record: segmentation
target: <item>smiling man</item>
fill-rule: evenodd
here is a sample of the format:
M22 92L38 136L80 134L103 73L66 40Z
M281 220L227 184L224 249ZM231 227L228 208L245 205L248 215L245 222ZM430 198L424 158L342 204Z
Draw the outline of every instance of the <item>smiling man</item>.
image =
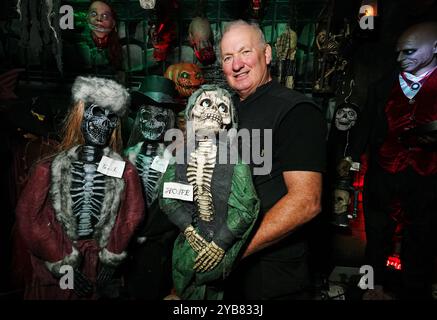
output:
M316 216L320 210L322 172L325 165L325 135L326 125L319 107L303 95L293 90L281 86L270 76L269 65L272 59L272 49L265 41L263 33L258 26L240 20L228 23L220 43L222 68L228 83L238 94L237 108L240 129L260 129L261 137L253 135L252 139L259 138L264 141L263 134L264 130L272 130L272 171L265 175L253 175L255 187L261 202L261 220L246 250L241 264L228 281L229 287L225 293L225 298L234 299L308 299L309 275L307 261L307 251L306 236L303 225Z
M389 78L379 81L369 89L368 103L362 114L359 132L363 143L350 142L362 151L369 145L369 165L364 186L364 211L367 243L366 254L368 264L373 266L376 286L364 295L364 299L388 299L385 275L387 257L392 253L392 237L399 223L402 227L402 238L400 255L402 268L401 273L401 290L397 294L398 298L413 299L429 299L431 295L432 263L436 240L435 233L437 226L436 212L437 204L437 153L436 149L437 99L437 22L427 22L412 26L403 32L398 39L396 48L400 70ZM358 153L354 160L358 160Z

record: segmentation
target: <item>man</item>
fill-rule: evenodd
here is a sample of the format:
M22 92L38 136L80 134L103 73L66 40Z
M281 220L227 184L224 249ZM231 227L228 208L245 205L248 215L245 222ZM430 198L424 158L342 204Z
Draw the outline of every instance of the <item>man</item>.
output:
M385 299L389 297L383 288L387 281L384 277L386 260L391 251L393 233L397 224L401 222L403 230L400 255L402 268L400 298L430 298L432 265L435 236L437 197L437 160L435 128L437 117L437 29L437 22L428 22L412 26L399 37L396 48L401 72L380 81L370 88L367 108L364 109L359 135L361 141L351 141L356 151L354 155L355 162L369 144L369 165L366 177L364 195L364 209L367 241L366 256L369 264L373 266L375 273L375 289L367 291L363 299ZM434 130L426 130L434 121Z
M230 287L224 298L239 299L281 299L308 298L309 275L307 263L307 247L303 231L300 227L320 213L322 174L325 164L325 125L321 111L313 102L301 94L281 86L270 76L269 67L272 57L272 49L265 41L264 36L259 27L240 20L230 23L225 30L221 42L221 58L223 70L229 85L235 90L239 97L238 106L239 128L254 129L261 129L261 141L263 141L263 129L271 129L273 134L272 171L267 175L253 175L255 187L261 202L261 220L244 254L242 263L228 282Z

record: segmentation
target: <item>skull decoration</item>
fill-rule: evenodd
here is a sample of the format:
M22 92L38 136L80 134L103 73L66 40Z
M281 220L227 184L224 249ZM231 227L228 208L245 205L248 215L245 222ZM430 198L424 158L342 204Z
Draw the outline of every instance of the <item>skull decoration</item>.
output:
M196 56L199 61L204 65L209 65L215 62L215 55L214 50L212 42L212 33L209 21L205 18L195 17L192 21L189 26L189 38L190 42L193 47Z
M140 6L144 9L154 9L156 2L156 0L140 0Z
M97 146L106 146L109 139L113 131L117 127L118 121L118 116L107 108L102 107L96 104L91 104L86 106L81 126L82 131L86 144L89 144Z
M355 124L357 120L358 116L357 111L349 104L344 104L338 108L335 114L335 125L338 130L342 131L346 131L351 129Z
M235 123L233 106L230 94L225 90L213 85L204 85L190 97L185 113L185 117L188 121L192 121L194 132L198 133L200 131L217 133L221 130Z
M177 64L170 65L165 72L164 76L174 82L177 90L182 97L188 97L204 83L204 79L202 71L199 66L192 63L186 63L182 62Z
M195 133L199 130L212 131L216 133L231 123L231 119L229 110L230 100L229 98L218 95L218 93L214 91L206 91L199 96L193 109L192 110L192 117Z
M140 107L139 111L139 121L140 129L144 139L151 141L160 141L162 138L166 130L167 129L172 127L174 122L174 118L173 111L169 109L158 107L160 106L152 106L149 105Z
M351 201L349 192L347 190L335 189L334 192L334 213L337 214L342 214L347 212L348 211L348 207Z

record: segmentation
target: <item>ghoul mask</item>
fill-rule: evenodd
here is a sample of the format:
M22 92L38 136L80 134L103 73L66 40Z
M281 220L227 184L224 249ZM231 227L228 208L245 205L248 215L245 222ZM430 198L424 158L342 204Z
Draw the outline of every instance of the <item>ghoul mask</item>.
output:
M355 124L357 120L358 116L357 110L355 109L353 105L349 104L343 104L338 107L336 112L335 115L335 125L338 130L342 131L346 131L351 129Z
M156 141L160 141L165 133L166 130L173 127L174 123L174 116L173 111L165 108L158 107L158 106L145 105L140 108L138 112L140 130L145 140Z
M86 106L82 123L81 127L84 138L86 144L98 146L106 146L113 131L117 127L118 121L118 116L107 108L102 107L96 104L90 104Z

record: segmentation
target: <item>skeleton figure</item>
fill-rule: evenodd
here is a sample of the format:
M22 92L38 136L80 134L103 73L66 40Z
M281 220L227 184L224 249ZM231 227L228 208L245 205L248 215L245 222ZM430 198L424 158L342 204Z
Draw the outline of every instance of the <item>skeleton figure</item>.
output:
M80 159L72 162L72 183L70 191L73 202L72 207L73 213L77 220L77 233L80 239L85 239L90 237L94 231L94 226L100 221L100 212L102 207L105 191L105 180L103 174L97 172L98 162L101 156L101 148L105 146L109 140L110 136L117 125L118 121L118 116L109 110L92 103L85 108L84 116L81 128L85 140L85 144L82 148Z
M225 129L236 125L235 114L230 94L226 91L213 85L204 85L190 97L185 113L188 131L187 136L195 139L195 149L189 156L188 165L180 164L169 167L163 178L163 182L175 181L193 186L193 203L160 197L160 205L171 221L178 226L182 233L176 241L173 254L173 277L178 295L185 299L220 299L222 294L220 290L213 293L208 290L209 282L227 276L236 258L252 227L258 213L259 203L254 190L248 166L238 163L234 165L227 162L223 164L218 162L220 153L229 149L231 142L228 137L223 141L214 139ZM242 193L237 192L238 188L248 188Z
M163 173L151 167L155 158L160 158L167 162L172 156L165 152L165 147L163 142L163 138L166 131L174 126L174 114L172 110L160 106L142 105L139 109L135 122L131 138L128 144L132 146L125 150L125 154L136 167L141 178L144 189L147 206L150 207L153 201L157 198L158 192L157 188ZM141 141L136 143L139 138Z
M357 112L353 109L346 105L338 108L335 114L335 125L337 129L341 131L345 131L349 130L355 125L357 118Z
M343 71L348 64L347 60L343 59L340 54L341 42L345 40L349 36L348 25L346 25L346 31L340 34L336 35L329 33L325 30L321 30L317 35L315 40L318 53L317 52L318 57L316 61L317 68L316 73L316 79L313 90L316 92L325 93L333 92L334 88L334 84L332 78L336 71Z
M31 256L33 268L32 279L26 294L27 299L96 299L100 297L116 298L118 294L117 283L114 278L116 268L126 256L126 249L132 235L143 218L144 205L139 178L133 166L126 162L120 177L101 173L97 171L105 156L112 163L123 162L121 157L115 150L119 150L121 141L119 119L125 112L129 99L128 91L113 80L90 77L78 77L72 87L74 105L69 113L64 130L64 138L60 146L61 151L52 158L38 164L26 187L23 191L17 207L17 223ZM74 272L74 290L62 290L59 286L59 279L63 274L61 267L70 266Z

